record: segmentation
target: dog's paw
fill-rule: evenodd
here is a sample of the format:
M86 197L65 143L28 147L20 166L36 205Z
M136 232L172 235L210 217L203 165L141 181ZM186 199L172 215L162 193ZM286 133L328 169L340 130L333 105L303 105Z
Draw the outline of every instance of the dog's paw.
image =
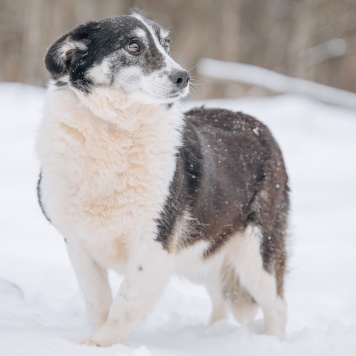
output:
M82 345L92 347L101 347L99 348L109 347L113 345L115 343L111 343L107 342L105 343L97 341L93 339L87 339L89 340L85 340L81 342L80 341L80 345Z
M93 347L93 346L97 347L101 347L102 346L95 341L96 340L90 339L86 339L88 340L84 340L79 343L80 345L89 346Z
M123 327L123 323L120 323L116 321L107 321L94 335L91 339L90 342L95 345L99 347L109 347L115 344L121 343L120 344L124 343L127 337L127 328Z
M80 342L80 345L88 346L90 347L94 347L107 348L112 346L115 344L120 343L121 342L117 339L115 337L115 339L97 340L94 336L93 338L84 340Z

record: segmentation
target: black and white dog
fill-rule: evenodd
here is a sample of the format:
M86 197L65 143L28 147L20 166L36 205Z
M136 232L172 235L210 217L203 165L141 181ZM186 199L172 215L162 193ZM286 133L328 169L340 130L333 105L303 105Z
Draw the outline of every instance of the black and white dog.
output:
M286 320L286 309L283 293L283 283L286 267L285 240L289 206L287 176L281 152L266 126L248 115L220 109L194 109L184 114L178 108L177 101L188 94L190 75L169 56L170 42L167 31L153 22L135 13L129 16L114 17L81 25L57 40L48 51L45 62L51 78L37 147L42 167L38 190L41 206L46 216L65 238L70 259L76 273L96 330L88 344L105 346L124 341L138 320L145 316L164 288L172 271L177 271L193 281L205 285L211 297L213 306L210 322L225 318L230 310L240 323L248 322L261 306L265 319L264 333L283 338ZM112 299L107 274L108 268L124 274L125 278L116 296Z

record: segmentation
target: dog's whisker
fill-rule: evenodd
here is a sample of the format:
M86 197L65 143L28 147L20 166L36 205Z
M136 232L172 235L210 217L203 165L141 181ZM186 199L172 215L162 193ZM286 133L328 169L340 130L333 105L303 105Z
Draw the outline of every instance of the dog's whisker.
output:
M195 65L189 69L188 68L188 72L189 72L197 67L198 64Z

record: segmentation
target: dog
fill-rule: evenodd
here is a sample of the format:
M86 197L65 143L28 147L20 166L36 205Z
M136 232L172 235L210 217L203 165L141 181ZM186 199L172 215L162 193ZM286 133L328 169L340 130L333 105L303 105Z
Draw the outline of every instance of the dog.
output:
M45 58L45 65L51 77L37 142L37 151L42 166L37 190L40 204L45 215L65 239L69 257L85 299L95 330L87 344L105 346L124 342L136 323L145 316L163 291L172 272L182 274L193 282L205 285L212 301L211 323L227 317L230 311L240 324L250 321L261 306L264 316L264 333L283 339L285 333L286 307L283 288L287 261L286 245L289 205L288 178L280 149L266 126L247 114L220 109L195 108L183 114L177 102L189 93L190 74L171 58L168 32L156 23L137 13L125 16L113 17L80 25L57 40L49 49ZM125 276L116 296L112 298L107 273L108 268Z

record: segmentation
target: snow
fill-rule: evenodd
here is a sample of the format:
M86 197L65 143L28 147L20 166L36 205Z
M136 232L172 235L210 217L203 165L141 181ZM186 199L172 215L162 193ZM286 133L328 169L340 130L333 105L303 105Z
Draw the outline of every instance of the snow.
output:
M289 355L293 356L322 355L356 355L356 231L354 227L356 208L356 111L330 106L302 97L287 95L271 98L207 101L205 105L211 107L217 106L243 111L256 116L269 126L282 148L291 180L292 198L292 212L289 247L291 254L286 290L289 309L288 336L284 342L262 335L262 314L256 320L243 328L231 320L220 322L210 327L206 326L211 306L205 289L173 276L166 290L153 310L131 335L126 345L118 345L105 349L79 345L90 333L83 300L67 256L63 240L42 215L37 203L35 190L39 167L34 152L34 142L44 96L43 89L16 84L2 83L0 87L0 164L1 170L0 199L0 247L0 356L101 355L105 356L216 355ZM117 289L122 277L111 275L113 289ZM185 109L203 102L185 102Z

